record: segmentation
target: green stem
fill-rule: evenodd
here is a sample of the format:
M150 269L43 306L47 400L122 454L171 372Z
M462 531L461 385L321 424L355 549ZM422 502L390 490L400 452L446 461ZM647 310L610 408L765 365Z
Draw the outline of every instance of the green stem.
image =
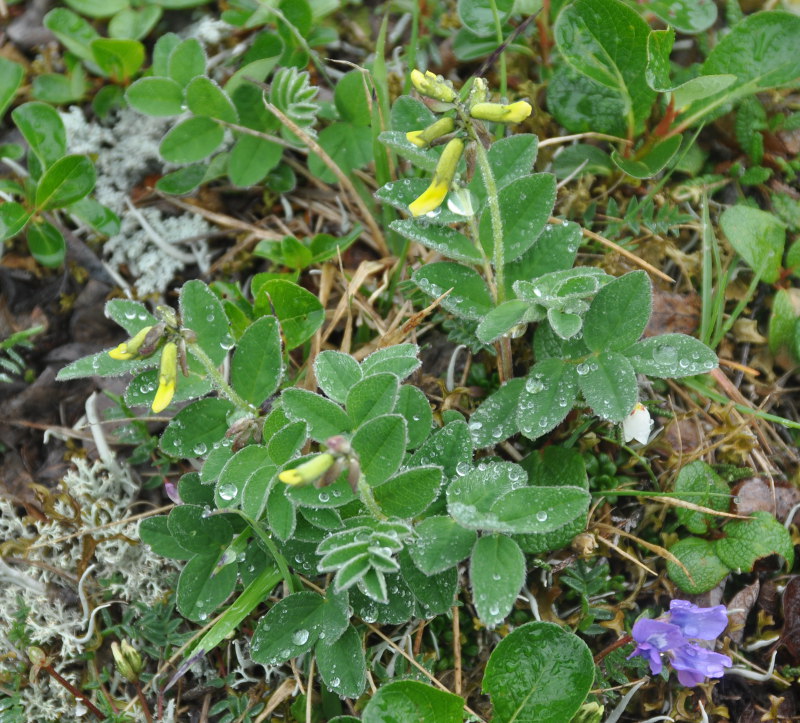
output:
M371 486L366 481L365 475L361 474L358 481L358 490L362 501L372 515L377 519L382 520L386 520L387 516L383 513L375 499Z
M480 241L480 235L477 221L474 215L468 217L468 229L474 245L480 254L487 283L493 298L497 299L497 294L495 281L491 263L484 250Z
M490 7L492 12L495 28L498 46L502 47L504 40L501 23L497 6L496 0L490 0ZM501 86L500 91L501 97L505 102L507 95L507 69L505 52L501 50L500 57L500 76Z
M250 415L257 413L256 408L239 395L227 382L217 368L211 359L197 343L187 343L187 348L200 362L218 390L221 393L226 397L241 411Z
M487 201L490 210L493 244L493 261L495 277L496 293L495 303L499 304L505 301L503 231L501 212L496 184L486 150L472 128L471 122L468 127L475 141L476 154L481 173L487 192Z
M289 570L287 561L281 553L269 535L260 527L256 521L252 519L242 511L234 509L228 509L227 512L233 512L241 516L264 544L272 556L280 572L290 593L295 592L293 579Z

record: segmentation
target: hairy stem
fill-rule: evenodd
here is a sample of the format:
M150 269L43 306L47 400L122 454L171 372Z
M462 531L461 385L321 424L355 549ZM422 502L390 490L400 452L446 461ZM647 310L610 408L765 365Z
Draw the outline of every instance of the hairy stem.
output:
M188 343L187 346L189 350L201 363L217 389L222 394L230 401L241 411L250 415L255 414L257 410L248 402L237 393L227 382L211 359L201 347L196 343Z

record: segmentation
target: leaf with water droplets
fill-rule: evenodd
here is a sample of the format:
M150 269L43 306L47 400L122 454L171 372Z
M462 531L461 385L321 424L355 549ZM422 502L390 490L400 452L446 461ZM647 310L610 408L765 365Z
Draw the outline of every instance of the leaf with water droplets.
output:
M180 303L181 321L183 326L194 331L197 336L197 343L216 365L221 364L230 347L230 337L228 319L218 298L209 288L206 284L198 280L192 280L183 285L180 294Z
M624 350L639 339L643 333L650 315L652 303L652 293L650 281L644 271L635 271L624 275L614 280L602 288L595 297L584 319L584 341L591 351L617 351Z
M166 454L176 457L190 458L203 456L217 443L222 440L228 428L228 417L234 406L226 400L215 398L206 398L198 400L183 408L171 421L161 436L159 446Z
M524 379L518 378L510 380L485 400L470 418L469 427L474 444L478 447L487 447L504 441L519 431L516 413L520 395L525 383Z
M237 578L237 565L228 565L221 568L217 567L219 552L210 555L198 554L187 562L180 575L176 591L176 605L181 614L192 621L201 622L214 612L218 606L224 602L233 591Z
M236 392L253 405L259 405L276 392L283 372L280 328L275 317L266 316L258 319L250 325L238 341L236 350L231 363L231 383Z
M563 421L574 405L578 388L578 376L575 365L566 363L557 358L550 358L538 362L531 370L520 395L517 416L520 431L529 439L536 439L550 431Z
M465 702L461 697L442 691L420 682L408 680L401 680L382 685L364 708L362 719L363 723L419 723L423 722L438 723L461 723L463 719L462 708Z
M524 554L514 540L504 535L493 534L481 537L476 543L470 559L470 578L473 602L481 620L487 627L492 628L503 622L511 610L525 578L525 561Z
M442 467L446 476L451 479L458 475L460 465L468 465L472 462L473 448L470 432L466 423L460 420L454 420L443 427L433 432L429 438L422 444L406 463L409 466L437 465Z
M380 415L391 413L397 400L399 389L399 381L396 375L388 372L368 375L353 385L346 397L346 410L355 427L368 420Z
M366 661L361 636L353 626L349 625L342 636L330 644L327 639L320 639L316 644L315 651L320 676L328 689L340 696L354 699L359 697L364 691L366 684Z
M594 665L589 647L576 635L553 623L533 622L517 628L502 640L492 653L487 665L483 681L483 689L491 698L494 709L492 720L496 723L520 723L532 721L539 723L563 723L571 720L585 700L594 680Z
M741 256L754 272L761 272L762 280L767 283L774 283L779 277L783 251L786 239L786 225L772 214L758 209L743 205L727 207L720 217L720 226L736 252Z
M473 320L480 320L491 311L494 305L485 282L476 270L459 264L447 262L438 262L426 265L414 272L412 279L426 295L437 298L452 288L449 295L442 300L441 306L448 311L460 317Z
M620 353L608 352L591 357L576 368L580 389L586 401L595 413L602 419L620 423L632 410L638 399L638 386L635 373L629 360Z
M411 518L422 514L436 499L442 484L443 476L441 467L435 466L408 468L373 488L374 497L382 511L389 517Z
M636 372L659 378L677 378L707 373L718 366L716 354L707 346L695 338L682 334L666 334L641 340L625 350L624 355L628 358Z
M468 556L477 538L476 532L459 526L450 516L436 516L423 519L415 528L416 542L408 547L409 553L416 566L426 575L432 575L452 568Z

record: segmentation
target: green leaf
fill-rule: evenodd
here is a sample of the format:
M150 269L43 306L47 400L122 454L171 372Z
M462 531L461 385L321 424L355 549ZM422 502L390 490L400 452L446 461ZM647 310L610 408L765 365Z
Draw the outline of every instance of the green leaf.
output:
M635 373L629 360L621 354L614 352L605 352L576 367L580 390L588 404L601 419L617 422L621 422L632 410L638 399L638 386Z
M740 98L775 87L792 86L800 76L800 57L795 53L797 37L800 33L800 17L784 12L775 11L751 14L738 23L712 50L701 69L702 75L734 74L737 80L720 92L693 103L681 120L689 126Z
M362 379L362 372L359 364L351 355L336 351L327 350L321 352L314 361L314 373L320 389L331 399L343 405L351 388Z
M36 208L42 210L47 210L64 207L88 195L95 186L96 178L94 166L88 156L74 155L68 155L58 160L45 171L36 189Z
M641 337L650 316L652 301L651 285L645 271L635 271L615 279L600 290L594 299L585 317L584 341L592 351L618 351L626 349Z
M46 14L44 18L44 24L68 50L83 60L95 65L91 45L93 40L100 37L96 30L83 18L68 9L62 8L55 8Z
M477 538L477 532L460 526L449 516L434 516L423 520L415 527L416 541L407 548L415 565L426 575L436 574L454 567L469 555Z
M508 264L523 255L534 243L543 230L553 210L556 192L555 178L552 174L543 173L522 177L512 182L499 191L499 200L503 230L503 263ZM493 252L493 242L490 209L486 208L482 215L480 225L480 239L487 256L491 257Z
M0 118L4 115L6 110L13 100L24 76L24 70L21 65L6 58L0 58Z
M489 511L491 518L484 528L515 534L546 534L560 529L586 514L589 508L590 496L586 490L580 487L521 487L503 494L492 504Z
M391 108L391 128L396 131L406 132L422 129L432 124L437 118L432 111L420 100L408 95L402 95L396 99Z
M212 555L197 555L187 562L179 577L176 593L177 607L181 614L190 620L197 622L203 621L217 609L228 597L232 593L237 580L237 569L235 565L228 565L221 568L217 568L218 554Z
M215 82L204 76L198 75L191 80L186 87L186 100L189 110L197 116L206 116L231 123L237 123L239 119L235 108L229 97Z
M675 483L675 497L693 504L724 512L728 511L730 502L728 485L716 474L710 466L699 459L681 468ZM709 532L715 524L715 517L709 514L682 507L675 507L676 515L681 523L692 533L701 535Z
M555 24L554 33L557 46L568 63L581 73L618 94L623 101L629 134L638 133L649 114L656 95L644 79L647 62L647 39L651 29L636 11L618 0L576 0L562 10Z
M526 381L521 378L511 379L490 396L486 398L470 418L469 427L475 447L486 447L503 442L519 430L516 413L520 397Z
M277 321L274 317L264 316L252 323L238 341L236 351L231 362L231 383L236 392L249 402L257 406L263 402L277 390L283 372L280 329Z
M529 439L536 439L550 431L563 421L574 405L578 389L578 376L575 365L565 363L560 358L550 358L537 362L531 370L519 399L517 418L520 431Z
M345 408L355 427L370 419L393 412L399 390L399 382L397 376L387 372L367 376L353 386L347 395Z
M371 113L370 108L372 101L371 86L368 75L360 70L352 70L337 80L334 90L334 101L337 109L342 119L351 123L356 126L369 126L371 122Z
M353 170L362 168L373 160L373 147L371 135L365 132L364 126L357 126L350 123L334 122L322 130L319 134L317 140L322 148L339 168L346 174L351 174ZM322 180L331 183L337 182L337 178L324 162L315 153L310 153L308 157L308 166L310 171Z
M310 437L319 442L323 442L330 437L350 431L352 427L350 418L338 405L312 392L297 388L290 388L283 391L281 398L286 415L296 421L303 421L307 423Z
M128 0L65 0L66 4L70 6L75 11L83 15L95 18L108 18L128 6Z
M373 418L361 425L352 437L351 446L358 456L362 472L368 484L374 487L378 486L397 471L403 459L406 443L406 425L402 415L388 414Z
M273 533L282 541L289 540L295 532L297 519L295 506L285 492L285 485L277 484L269 490L266 507L268 524Z
M650 31L647 41L647 55L646 78L648 84L653 90L662 92L672 90L673 86L670 79L670 58L675 36L674 29L668 27L667 29Z
M107 38L95 38L90 45L94 59L100 68L113 79L119 82L125 82L141 68L145 58L145 49L141 42L134 40Z
M159 370L154 368L142 372L134 377L129 384L125 393L125 402L129 407L142 406L151 407L159 381ZM188 377L180 376L175 393L172 400L173 403L193 399L207 395L213 388L213 384L204 375L191 370Z
M714 545L707 540L695 537L689 537L676 542L669 550L687 569L691 577L678 565L670 560L666 562L667 571L671 580L677 584L680 589L689 594L701 594L715 588L732 570L716 555Z
M493 172L496 188L500 190L513 182L531 174L538 152L538 137L533 134L519 133L494 142L488 152L489 163ZM469 190L473 193L481 206L485 203L487 195L485 184L481 173L476 172L468 186Z
M469 572L474 605L482 622L489 628L493 628L502 623L511 610L524 581L526 571L524 554L516 543L509 536L495 534L478 538L471 555Z
M441 301L441 307L461 318L480 320L493 308L493 303L485 282L479 273L471 268L450 262L438 262L426 265L415 271L412 276L413 280L425 294L437 298L450 289L451 293Z
M774 355L784 348L791 349L794 343L797 320L797 315L793 306L790 293L786 290L782 289L775 294L773 302L772 313L770 318L768 335L770 352ZM0 216L5 207L10 204L0 205Z
M649 0L646 9L656 15L663 21L683 33L692 34L700 33L709 28L715 23L717 16L717 8L713 0Z
M156 183L156 188L165 193L176 195L182 195L191 192L201 184L205 179L208 172L208 165L199 163L186 166L165 175L158 179Z
M183 121L171 129L161 142L159 149L161 155L164 160L175 163L192 163L208 157L222 143L224 136L224 130L219 124L210 118L204 117L192 117Z
M144 544L149 546L154 553L163 557L182 560L188 559L193 555L183 547L179 545L168 528L168 520L166 514L147 518L140 521L138 531L139 537Z
M459 17L463 25L476 35L480 37L487 37L496 35L496 22L503 24L508 18L514 7L514 0L458 0L457 9Z
M786 238L786 229L784 224L772 214L743 204L726 208L720 217L720 226L736 252L741 256L754 272L761 272L762 281L773 284L779 278L783 252Z
M553 172L558 179L563 179L571 176L577 172L579 177L588 174L607 176L613 172L613 165L609 155L601 149L587 144L578 144L565 147L553 160Z
M336 641L329 643L325 640L319 641L315 648L315 652L320 676L328 689L342 697L354 699L359 697L364 691L366 684L366 660L361 636L353 626L349 625L342 636Z
M403 343L380 349L367 356L361 364L361 369L364 375L368 375L387 372L391 373L403 380L420 367L421 363L418 357L419 347L412 343Z
M421 148L409 140L404 132L394 130L381 132L378 137L379 141L405 159L411 161L414 166L428 173L433 173L437 164L440 154L438 148ZM376 193L376 197L394 204L403 196L396 196L400 192L404 196L409 193L411 188L420 188L420 192L412 194L407 203L398 207L402 210L407 210L408 204L428 186L430 181L422 178L403 180L388 183ZM425 219L437 218L439 214L439 209L435 209L432 216L425 215Z
M644 156L638 156L634 158L625 158L616 150L612 151L611 158L616 165L628 175L638 179L650 178L656 175L666 167L677 153L681 145L682 139L681 135L676 135L651 147Z
M442 468L435 466L408 468L373 488L374 497L382 511L389 517L412 518L421 515L437 498L443 482Z
M276 143L251 135L242 134L237 139L230 154L228 161L228 174L233 184L245 188L252 186L260 182L279 162L283 153L283 148Z
M389 224L390 228L406 238L443 254L451 259L469 264L482 264L481 254L467 237L450 227L434 225L410 219L406 220L398 220Z
M173 508L168 517L168 530L177 544L189 553L196 554L210 555L218 553L229 544L233 536L233 531L228 521L221 515L209 516L201 506L184 504Z
M278 465L282 465L289 461L301 448L308 437L308 430L305 421L298 421L287 425L273 435L268 444L269 455L273 462Z
M253 444L240 449L231 456L221 470L215 488L215 504L217 508L235 507L241 503L243 490L249 477L264 467L274 469L266 446ZM267 475L270 479L274 472Z
M518 465L508 462L494 462L470 469L450 482L446 492L448 511L457 522L464 527L477 530L486 529L492 531L507 531L492 512L492 507L504 494L525 486L527 475Z
M30 252L37 262L44 266L51 267L58 267L63 263L66 253L66 244L60 231L52 224L46 221L35 221L27 227L27 241Z
M160 7L151 5L137 10L130 8L124 8L113 17L109 23L108 30L110 38L141 40L150 33L162 16L162 11Z
M461 723L463 719L462 711L463 699L450 693L438 690L432 687L416 681L404 680L383 684L365 706L362 717L363 723L418 723L423 720L439 723Z
M714 542L714 550L721 561L733 570L750 572L758 560L776 554L784 558L788 570L792 569L794 562L794 545L789 531L768 512L760 510L753 513L750 520L738 520L730 522L724 527L725 537Z
M18 234L25 226L31 217L32 213L27 211L21 204L13 201L9 201L0 205L0 241L12 238Z
M197 39L188 37L173 48L168 57L167 66L168 75L182 87L186 87L193 78L204 74L206 62L205 52Z
M376 191L374 197L380 201L386 203L408 214L408 206L428 188L431 179L425 178L406 178L387 183ZM446 225L464 222L464 217L451 211L444 204L434 211L422 217L420 221L438 225ZM432 165L435 166L435 157Z
M676 378L706 373L718 366L717 357L711 349L697 339L681 334L666 334L641 340L625 350L624 354L628 358L636 372L646 374L653 377Z
M158 77L145 77L137 80L126 90L126 98L132 107L145 114L155 116L168 116L177 115L182 112L183 96L183 91L180 85L170 78Z
M183 326L194 331L197 337L197 343L215 364L219 366L226 357L232 341L229 331L229 325L223 308L217 296L202 282L198 280L191 280L182 287L180 294L179 305Z
M176 457L190 458L203 455L216 443L222 440L228 429L228 415L234 406L226 400L215 398L209 398L196 401L184 408L174 417L161 436L160 447L166 454Z
M324 321L325 313L321 303L314 294L292 282L280 279L266 281L259 289L256 300L256 313L262 313L267 310L269 305L274 309L274 313L280 322L287 351L292 350L309 339L321 326Z
M316 644L322 631L328 641L337 640L348 627L347 611L334 600L324 598L314 592L299 592L286 597L274 605L258 622L251 641L251 656L254 661L264 665L277 665L308 651Z
M626 136L625 109L625 100L620 92L607 87L578 72L569 64L561 64L555 71L547 87L547 98L548 108L558 123L573 133L594 131L619 136Z
M401 576L413 594L420 608L420 612L423 617L429 618L450 613L455 601L458 589L459 577L458 570L453 568L429 577L415 566L406 548L398 554Z
M727 88L736 82L737 77L732 74L719 74L715 75L704 75L693 78L673 89L673 100L676 109L682 110L695 101L704 99Z
M446 476L452 480L466 464L468 467L472 460L473 450L470 433L466 423L460 420L448 422L443 428L435 431L417 450L407 462L407 466L416 466L437 465L442 467Z
M235 72L226 83L224 87L225 92L232 97L243 88L248 86L253 90L245 92L245 97L251 98L257 97L261 106L259 109L254 109L256 114L260 115L267 110L263 108L262 91L249 83L251 79L262 83L276 66L280 60L280 56L273 57L263 58L248 63ZM237 102L237 108L242 116L241 105ZM249 127L254 127L248 123L243 123ZM265 129L256 127L255 129L263 130Z
M571 720L586 698L594 680L594 665L589 647L577 636L552 623L532 622L518 628L502 639L490 656L483 679L483 691L491 697L494 710L493 721L497 723L532 721L539 723L561 723Z
M408 438L407 449L414 449L418 447L429 437L433 422L433 414L426 396L419 388L411 385L403 385L400 389L394 412L403 416L406 421Z
M45 169L63 157L66 153L66 134L63 122L55 109L48 105L40 102L29 102L15 108L11 114L13 120L32 150L36 155Z
M169 73L168 68L168 64L170 55L181 42L181 38L173 32L169 32L162 35L157 39L153 48L152 59L152 72L154 76L161 77L167 77Z
M85 198L69 205L68 212L72 215L88 225L94 230L99 233L106 236L111 236L119 233L120 223L119 217L110 209L91 198Z

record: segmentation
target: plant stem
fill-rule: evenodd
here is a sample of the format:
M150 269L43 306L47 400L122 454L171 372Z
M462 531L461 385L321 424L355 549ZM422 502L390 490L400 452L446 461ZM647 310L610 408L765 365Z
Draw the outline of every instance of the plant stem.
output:
M361 474L358 481L358 491L362 500L362 501L369 511L376 519L382 520L386 520L387 518L380 508L375 498L371 487L366 481L365 475Z
M495 303L499 304L505 301L504 268L503 229L497 187L486 150L475 133L470 122L468 127L472 136L475 140L476 153L479 166L487 193L487 202L490 210L493 244L493 261L495 277L496 291Z
M51 664L47 663L40 666L44 670L78 700L82 701L86 708L101 721L106 719L104 713L97 708L89 699L89 698L56 671Z
M258 411L253 406L243 398L228 384L211 359L201 347L196 343L187 343L188 349L200 362L218 390L241 411L250 415L254 414Z
M135 684L137 695L146 719L149 723L153 723L153 718L151 713L149 709L149 706L145 697L140 683L137 681Z
M490 0L490 7L492 12L495 28L498 46L502 47L504 40L501 23L497 6L496 0ZM507 70L505 52L501 50L500 57L500 78L501 86L500 91L501 97L505 102L507 94Z

